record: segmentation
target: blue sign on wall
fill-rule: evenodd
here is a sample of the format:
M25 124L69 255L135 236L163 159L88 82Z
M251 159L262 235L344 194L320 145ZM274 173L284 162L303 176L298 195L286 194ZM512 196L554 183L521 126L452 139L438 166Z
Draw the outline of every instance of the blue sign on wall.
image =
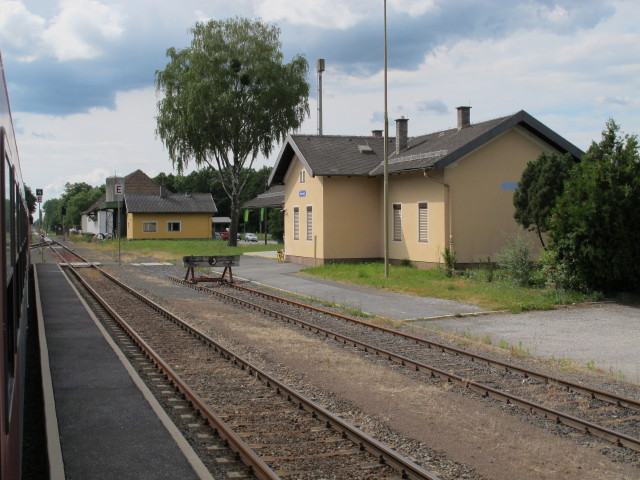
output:
M518 182L503 182L501 186L502 190L511 191L515 191L517 188Z
M299 191L299 196L302 197L306 197L306 190L303 190Z

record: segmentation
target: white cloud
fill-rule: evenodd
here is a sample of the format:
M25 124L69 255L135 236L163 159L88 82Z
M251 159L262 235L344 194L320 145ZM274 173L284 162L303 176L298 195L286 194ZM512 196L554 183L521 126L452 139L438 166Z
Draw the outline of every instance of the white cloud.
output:
M106 41L116 40L123 32L122 22L124 18L117 10L94 0L63 0L60 4L60 12L52 19L51 24L43 34L44 40L49 43L55 57L59 60L88 59L100 55L102 51L101 44Z
M0 0L0 44L5 48L10 48L16 51L16 55L19 61L33 61L42 47L42 33L44 30L45 20L42 18L29 12L21 1L12 1Z
M89 59L99 56L103 51L103 43L117 40L123 32L123 22L125 18L116 8L102 4L96 0L63 0L59 2L57 14L48 21L44 18L31 12L22 1L0 0L0 40L18 53L19 60L30 62L44 56L51 56L60 61L79 59Z
M435 0L389 0L388 5L398 12L407 13L413 16L418 16L423 14L435 8L436 9Z
M267 22L275 22L284 20L294 25L305 25L329 29L346 29L352 26L365 17L370 7L369 2L362 0L351 1L339 0L316 0L312 2L305 2L298 0L258 0L255 9L257 15Z
M62 117L20 113L14 114L14 121L20 125L22 133L17 138L20 149L22 171L25 182L33 188L44 188L46 198L52 198L60 194L66 182L86 182L95 186L103 185L105 176L117 174L128 174L139 168L149 175L154 176L161 172L172 172L172 166L159 140L155 139L155 120L156 96L154 87L117 94L116 109L95 109L86 114L79 114Z

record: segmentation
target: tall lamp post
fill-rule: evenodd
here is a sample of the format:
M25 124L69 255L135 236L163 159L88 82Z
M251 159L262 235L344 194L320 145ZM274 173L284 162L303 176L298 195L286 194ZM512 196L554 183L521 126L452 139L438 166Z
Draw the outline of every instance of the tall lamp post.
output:
M384 159L383 182L383 201L384 247L384 270L385 278L389 277L389 237L388 233L389 229L388 195L388 110L387 87L387 1L384 0L384 142L383 155Z

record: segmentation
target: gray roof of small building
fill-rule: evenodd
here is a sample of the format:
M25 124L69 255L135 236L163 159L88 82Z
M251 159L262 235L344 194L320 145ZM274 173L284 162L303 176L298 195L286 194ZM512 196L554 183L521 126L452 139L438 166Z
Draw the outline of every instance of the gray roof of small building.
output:
M251 200L245 203L242 207L244 209L269 208L270 207L282 207L284 204L284 185L274 185L265 192L257 196Z
M124 177L125 195L128 193L133 194L159 194L160 190L160 186L149 177L142 170L138 169ZM103 194L98 200L82 213L87 214L96 210L100 210L106 202L106 194ZM171 194L171 191L165 187L166 194Z
M213 214L217 212L217 208L210 193L194 193L192 194L173 194L162 197L155 195L125 194L125 203L127 212L134 213L204 213Z
M399 173L430 169L441 169L453 163L516 126L522 127L561 152L567 152L579 159L585 153L524 111L520 111L512 115L470 125L460 129L456 128L409 138L406 150L395 154L395 138L389 138L388 173ZM281 184L295 154L312 176L378 176L383 174L384 166L384 139L379 137L320 136L308 135L289 135L282 149L269 179L269 185ZM359 145L369 145L372 149L365 154L360 151Z

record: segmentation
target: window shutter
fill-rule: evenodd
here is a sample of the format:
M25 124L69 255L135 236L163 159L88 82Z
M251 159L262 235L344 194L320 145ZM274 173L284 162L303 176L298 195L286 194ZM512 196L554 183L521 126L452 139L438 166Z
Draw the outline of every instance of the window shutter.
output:
M313 222L312 213L312 206L307 206L306 209L306 229L307 233L306 238L309 241L313 239L313 235L312 226Z
M427 202L420 202L418 205L418 223L419 221L418 230L419 235L418 242L428 242L428 206Z
M393 241L402 241L402 213L401 204L393 204Z

